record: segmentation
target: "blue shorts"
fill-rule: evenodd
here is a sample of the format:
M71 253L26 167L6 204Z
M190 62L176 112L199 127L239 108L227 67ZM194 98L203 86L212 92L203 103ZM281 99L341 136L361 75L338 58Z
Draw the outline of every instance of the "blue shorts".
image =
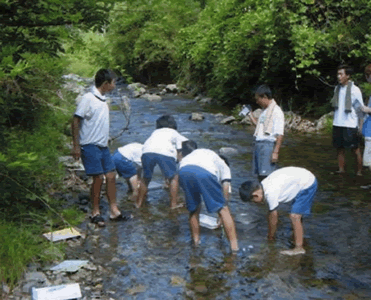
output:
M111 155L108 147L102 147L92 144L89 144L81 146L81 158L87 175L90 176L106 174L115 170L115 166L111 158Z
M177 164L175 158L155 153L144 153L141 158L142 162L143 174L143 178L149 179L150 180L152 178L154 169L157 164L158 164L162 172L166 179L171 179L176 175L177 171Z
M117 173L122 177L125 178L130 178L137 174L137 169L135 163L129 160L125 157L118 151L116 150L114 154L112 155L112 159L115 165Z
M253 153L252 169L254 175L263 176L267 176L277 169L277 167L276 163L272 163L271 161L272 155L274 149L275 143L271 141L255 141L255 143Z
M292 204L291 213L305 215L310 215L314 197L317 190L318 184L316 178L314 182L314 183L308 188L298 193L294 200Z
M200 167L193 165L186 165L180 169L179 174L179 181L180 185L184 191L186 199L186 204L188 211L192 212L196 211L201 202L201 195L203 199L208 212L211 213L217 212L225 206L226 202L224 198L221 184L218 182L217 177L204 169Z

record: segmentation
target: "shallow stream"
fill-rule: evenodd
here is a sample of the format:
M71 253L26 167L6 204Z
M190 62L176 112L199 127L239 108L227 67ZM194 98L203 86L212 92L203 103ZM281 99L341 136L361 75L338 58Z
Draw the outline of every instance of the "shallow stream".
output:
M245 255L235 257L230 254L228 242L221 229L213 230L201 228L201 246L195 250L192 246L186 208L170 211L168 193L165 189L150 190L144 207L137 211L127 197L127 184L122 178L117 181L119 208L134 213L134 219L126 223L114 223L107 221L107 226L99 231L98 245L88 250L100 264L112 268L112 275L103 279L104 290L111 291L113 299L290 299L371 299L371 261L370 256L371 214L370 192L359 187L371 183L371 176L369 170L361 179L355 176L355 166L352 156L347 157L347 176L329 174L336 170L337 163L330 136L313 134L286 134L280 157L281 166L302 166L312 171L318 178L319 188L313 208L312 216L304 220L306 254L293 257L281 256L278 251L291 247L291 226L288 216L289 207L282 207L279 211L280 218L276 243L269 244L266 238L267 232L266 207L241 202L238 195L238 186L250 177L253 128L219 124L222 118L207 112L192 100L167 95L162 102L152 103L142 99L131 99L132 112L130 127L111 147L112 152L118 147L131 142L144 142L155 128L155 120L163 114L172 114L176 119L181 134L196 141L200 147L217 151L222 147L232 147L238 150L239 155L229 156L232 173L232 193L229 205L235 219L240 248L245 250ZM116 135L125 123L121 110L111 111L111 135ZM189 119L192 112L202 112L205 116L204 121L196 122ZM153 182L164 183L161 174L157 169ZM108 219L106 200L103 199L105 215ZM112 95L114 105L119 91ZM125 89L121 94L129 93Z

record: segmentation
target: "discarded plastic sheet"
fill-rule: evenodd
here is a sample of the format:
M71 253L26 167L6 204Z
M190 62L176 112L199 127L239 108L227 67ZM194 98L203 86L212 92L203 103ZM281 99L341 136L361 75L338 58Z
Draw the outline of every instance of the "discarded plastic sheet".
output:
M81 267L85 266L89 261L87 260L66 260L61 263L49 269L52 271L59 272L74 272L78 271Z
M63 300L80 298L82 297L80 287L78 283L73 283L75 284L69 284L54 286L43 288L32 288L32 300Z
M42 235L51 241L56 242L56 241L68 239L81 236L80 232L78 231L74 228L67 228L62 230L46 233Z
M163 187L163 185L159 183L155 182L150 182L148 186L148 190L153 190L162 189Z
M210 229L214 229L218 228L218 225L217 218L209 216L204 214L200 214L200 220L199 218L200 224L200 226Z

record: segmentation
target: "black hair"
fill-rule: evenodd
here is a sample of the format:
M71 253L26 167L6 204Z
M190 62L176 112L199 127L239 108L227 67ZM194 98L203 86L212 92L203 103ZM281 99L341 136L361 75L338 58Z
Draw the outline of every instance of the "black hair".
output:
M160 117L156 120L156 129L166 128L170 128L176 130L177 130L177 124L173 116L169 115L164 115Z
M340 65L339 65L337 69L339 72L339 70L344 69L346 75L350 75L349 76L353 74L354 71L353 68L348 65L344 64Z
M260 97L264 97L264 96L268 98L268 99L272 99L272 92L268 85L264 84L262 85L261 85L255 90L255 94L256 94Z
M261 183L257 180L249 180L251 181L246 181L242 183L239 189L239 193L241 200L245 202L250 201L254 192L262 188Z
M219 154L219 157L225 162L228 167L230 166L230 164L228 158L226 156Z
M112 81L112 80L116 79L116 75L115 74L112 70L106 69L102 69L98 70L95 76L95 85L97 88L101 87L104 83L105 82L111 83Z
M181 153L182 151L182 156L184 157L191 153L198 148L197 143L194 141L192 140L182 141L182 148Z

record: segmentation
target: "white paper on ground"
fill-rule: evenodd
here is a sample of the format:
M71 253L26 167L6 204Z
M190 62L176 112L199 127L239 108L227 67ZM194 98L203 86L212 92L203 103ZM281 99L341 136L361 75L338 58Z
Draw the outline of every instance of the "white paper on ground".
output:
M75 272L79 270L82 266L86 265L89 261L87 260L66 260L61 263L49 269L52 271L63 272Z
M200 214L200 220L199 218L200 224L200 226L210 229L216 229L218 227L217 218L209 216L204 214Z
M62 230L46 233L42 235L47 238L49 240L54 242L56 241L63 240L67 239L81 236L80 232L78 231L74 228L67 228Z
M63 300L80 298L82 297L80 287L78 283L73 283L75 284L69 284L54 286L43 288L32 288L32 300Z

